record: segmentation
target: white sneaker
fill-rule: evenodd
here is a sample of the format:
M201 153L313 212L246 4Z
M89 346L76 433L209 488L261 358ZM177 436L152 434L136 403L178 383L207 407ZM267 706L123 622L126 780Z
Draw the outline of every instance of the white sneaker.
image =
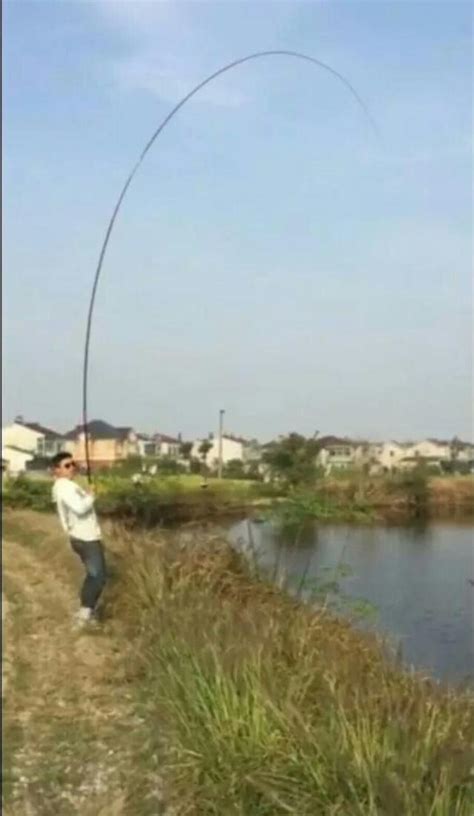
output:
M77 613L75 617L76 624L79 629L90 623L93 619L93 609L86 607L81 607Z

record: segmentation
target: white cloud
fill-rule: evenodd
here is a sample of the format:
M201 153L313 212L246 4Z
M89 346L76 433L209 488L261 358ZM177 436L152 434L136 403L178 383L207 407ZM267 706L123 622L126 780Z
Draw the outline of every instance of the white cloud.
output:
M188 93L197 83L205 78L203 70L193 70L189 64L177 67L173 69L171 60L167 60L153 54L142 53L132 56L125 60L115 63L114 68L115 76L121 87L130 90L143 90L154 94L160 98L172 102L177 102ZM240 107L247 99L246 95L231 87L231 83L223 81L218 84L210 84L202 90L196 98L200 102L222 107Z
M135 3L124 0L95 0L94 5L103 24L115 30L122 39L125 47L121 57L110 62L110 68L118 87L127 90L143 90L169 102L177 102L199 82L219 67L214 54L212 30L198 24L197 5L162 0L141 0ZM237 82L225 76L219 81L208 86L196 97L196 101L214 106L234 108L243 105L249 97L240 90Z
M125 31L128 35L142 31L149 32L151 26L173 20L182 15L183 6L172 0L94 0L94 6L105 22Z

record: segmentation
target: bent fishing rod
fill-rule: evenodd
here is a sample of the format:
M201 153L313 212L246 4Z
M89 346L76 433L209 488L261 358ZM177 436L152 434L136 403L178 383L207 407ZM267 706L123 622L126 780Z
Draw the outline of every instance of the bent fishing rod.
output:
M161 122L145 146L127 178L116 203L109 221L101 248L93 282L87 317L83 363L82 392L82 414L87 474L89 485L92 480L90 453L90 444L88 428L88 388L90 349L91 334L95 303L98 286L107 249L114 226L123 201L133 179L147 154L158 137L165 128L182 107L204 87L219 76L236 67L253 60L269 57L287 57L302 60L328 72L342 83L355 99L363 111L377 138L379 139L378 129L366 105L350 82L341 74L330 66L314 57L294 51L286 50L269 50L254 53L230 62L207 77L198 84L186 95L182 98Z

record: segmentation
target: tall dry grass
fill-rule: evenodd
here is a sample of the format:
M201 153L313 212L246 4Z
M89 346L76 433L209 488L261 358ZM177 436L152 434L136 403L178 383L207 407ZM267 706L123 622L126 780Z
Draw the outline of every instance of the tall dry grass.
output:
M417 470L372 477L359 473L341 473L337 478L332 476L321 482L317 491L320 496L339 504L343 510L355 504L372 511L374 515L383 518L411 519L421 516L428 518L453 517L472 517L474 513L474 476L470 475L433 476L423 471Z
M297 603L269 586L251 581L237 555L216 537L190 533L186 535L117 537L116 564L119 574L109 601L113 615L126 627L135 647L129 677L150 749L161 753L168 797L180 816L399 816L470 816L474 811L472 736L474 723L473 697L467 692L445 690L427 679L408 674L386 659L375 639L356 632L345 622Z

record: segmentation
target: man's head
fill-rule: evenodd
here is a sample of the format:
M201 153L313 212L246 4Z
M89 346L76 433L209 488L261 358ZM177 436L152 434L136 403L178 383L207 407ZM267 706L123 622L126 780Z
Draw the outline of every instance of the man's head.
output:
M54 478L64 478L73 479L76 473L76 469L77 467L70 453L63 451L55 455L51 460L51 465L53 472Z

